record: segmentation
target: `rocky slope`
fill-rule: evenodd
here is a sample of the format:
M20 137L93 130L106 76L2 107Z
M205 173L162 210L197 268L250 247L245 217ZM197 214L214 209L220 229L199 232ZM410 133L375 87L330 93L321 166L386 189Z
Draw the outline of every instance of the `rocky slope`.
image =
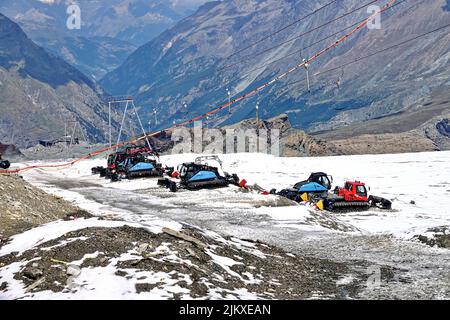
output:
M20 147L35 145L38 139L55 139L63 136L66 122L70 128L75 120L78 123L90 141L104 141L107 121L107 113L101 99L104 94L102 90L88 78L80 72L61 59L51 55L31 41L17 24L0 14L0 113L0 141L7 143L14 143ZM114 121L115 127L118 122Z
M421 112L411 111L389 117L383 120L372 120L364 124L348 126L344 129L332 130L312 135L308 134L304 131L292 127L289 116L285 114L266 120L260 120L259 130L270 130L276 129L280 131L280 156L285 157L317 157L343 155L384 154L450 150L450 130L448 109L442 109L438 106L434 111L441 111L430 120L421 125ZM168 154L174 151L174 142L170 131L151 139L153 145L162 153ZM228 129L237 131L256 130L258 122L253 117L232 125L218 128L224 138ZM187 150L191 152L196 152L191 144L195 137L193 131L189 129L191 141L187 144L183 141L176 143L177 150ZM211 151L205 151L211 142L209 137L215 134L209 128L203 128L203 146L205 154ZM385 121L394 123L391 128L397 128L386 133L388 126L384 126ZM413 122L408 124L408 120L414 120ZM224 144L223 152L227 152ZM407 130L408 126L415 129ZM270 148L270 140L267 144ZM427 113L427 118L431 115Z
M33 227L72 215L80 215L81 211L74 205L57 197L49 195L26 182L20 176L10 175L0 175L0 240L3 240L10 236L23 232Z
M266 131L268 136L267 147L270 149L266 151L271 153L271 135L272 130L279 130L280 135L279 137L280 155L284 157L328 156L346 154L338 146L323 139L314 137L309 135L303 131L293 128L286 113L267 120L259 120L259 129ZM213 129L219 130L223 138L223 150L214 150L210 149L210 144L216 141L211 141L211 137L214 137L216 133L207 127L207 123L205 123L202 131L203 137L203 152L207 154L213 151L221 153L227 152L226 140L227 130L233 130L236 135L250 133L249 129L256 131L258 124L257 120L254 118L245 120L235 124ZM197 139L192 129L187 129L190 135L190 141L178 141L177 138L172 137L172 132L168 131L151 138L151 143L158 149L160 153L169 154L175 152L174 147L179 150L197 153L192 143ZM250 146L246 141L246 152L250 151ZM236 144L235 142L235 151L239 152ZM177 140L175 143L173 139Z
M352 124L344 128L319 133L314 135L317 138L326 140L335 145L345 154L368 154L410 152L445 150L450 150L450 129L449 125L450 113L450 87L446 86L435 88L430 94L425 96L414 105L395 114L361 123Z
M359 1L349 1L339 2L315 15L228 59L230 55L319 7L329 1L292 1L258 0L248 1L229 0L207 3L196 12L133 53L121 67L107 75L101 82L106 89L114 93L128 93L137 96L143 105L157 107L160 123L168 124L208 110L213 106L227 101L226 87L230 88L233 96L251 89L298 62L301 50L304 56L309 56L345 33L343 29L367 17L367 8ZM287 112L294 126L312 132L334 129L347 125L394 114L412 105L449 80L448 60L450 53L448 43L450 34L445 30L436 33L342 68L338 66L446 24L450 16L446 2L442 0L426 1L405 1L383 14L381 30L364 29L334 50L311 64L312 88L310 95L305 91L304 72L296 73L267 90L258 97L240 103L231 114L222 113L212 120L219 124L230 124L249 117L253 112L256 99L260 100L264 117L268 118ZM301 34L354 10L356 12L305 35ZM288 40L284 45L271 49L274 45ZM188 106L187 110L182 106L185 101ZM333 72L324 72L337 67ZM380 6L387 1L379 1ZM234 64L231 68L222 68ZM325 41L317 42L326 37Z
M112 38L104 37L94 37L90 38L75 36L69 36L64 34L58 35L52 32L43 35L31 36L34 42L46 49L49 52L63 59L92 79L96 81L100 79L106 74L121 65L125 60L136 48L134 45L128 42Z
M68 232L64 236L56 237L16 254L2 255L0 250L0 275L4 275L4 282L0 276L0 297L15 299L20 297L57 299L58 297L92 299L101 296L105 298L117 298L166 299L170 300L189 299L299 299L312 298L315 294L340 299L344 290L348 296L356 296L364 282L365 275L344 264L315 258L301 257L262 243L228 237L224 238L216 234L186 225L180 232L166 228L159 232L141 227L125 225L120 227L99 227L81 228ZM350 272L359 278L348 284L340 284L339 279ZM22 264L20 271L13 271L14 262ZM88 277L93 270L101 272L95 277ZM88 220L82 224L89 225Z
M272 130L280 130L280 154L285 157L324 156L338 155L343 153L333 145L320 138L314 138L303 131L293 128L288 116L289 115L283 114L282 115L266 120L261 120L259 126L260 130L266 130L269 132ZM256 119L248 119L233 125L224 127L223 130L230 129L239 129L244 130L257 128L257 123Z

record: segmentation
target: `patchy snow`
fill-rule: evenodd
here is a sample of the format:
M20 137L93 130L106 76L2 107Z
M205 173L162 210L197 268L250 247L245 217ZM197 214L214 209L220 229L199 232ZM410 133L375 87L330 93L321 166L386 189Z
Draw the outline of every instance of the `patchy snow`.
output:
M170 278L170 273L158 272L152 272L130 269L126 269L127 277L116 275L118 269L116 264L123 257L119 257L105 267L83 268L79 276L73 279L69 287L62 292L43 291L34 293L27 293L21 281L15 280L12 275L21 269L24 263L15 263L0 269L0 277L8 283L9 290L0 294L0 298L11 299L25 299L42 300L53 299L94 300L125 299L129 300L138 299L166 299L173 298L173 293L179 293L184 294L183 298L188 299L190 291L175 284L181 280ZM156 288L150 292L137 293L135 285L140 283L159 284ZM183 279L189 283L191 281L186 274Z
M67 233L78 230L91 227L103 227L110 228L128 225L133 227L144 228L153 233L159 233L162 231L162 227L167 227L178 230L181 230L181 225L177 223L168 223L162 224L156 223L152 226L133 223L128 223L124 221L118 221L100 220L96 218L90 219L79 219L68 221L64 221L60 220L46 224L30 230L18 235L11 237L11 241L0 249L0 257L15 252L20 253L35 247L41 244L60 237Z
M335 215L326 212L322 213L324 219L349 227L347 232L386 234L391 234L404 239L420 232L424 232L431 227L450 224L450 152L350 156L313 158L278 158L273 156L260 154L241 154L221 155L225 171L237 174L252 184L256 183L268 190L275 188L279 190L307 178L311 172L323 171L333 176L335 186L344 184L347 179L361 180L371 188L370 193L393 200L393 211L382 211L373 209L368 211ZM218 190L203 190L196 192L180 192L173 195L157 186L157 179L139 179L130 181L126 180L115 183L90 175L90 167L104 165L105 159L83 161L65 170L32 171L25 174L25 178L49 191L79 204L82 208L93 212L98 215L112 215L123 218L135 214L133 207L104 205L111 201L86 201L86 191L79 190L89 188L93 193L103 187L104 197L117 197L120 191L129 202L132 198L150 208L146 217L159 214L150 207L163 208L170 213L169 218L178 217L187 208L210 211L217 217L217 211L229 210L236 213L241 212L251 215L267 216L267 220L283 228L289 227L312 232L330 232L343 231L329 229L310 215L317 210L308 206L297 205L278 207L263 204L266 202L275 202L276 197L251 193L243 194L235 187ZM183 162L193 161L197 155L191 154L162 156L163 165L175 166ZM57 186L53 180L75 179L80 185L71 187ZM263 203L256 207L254 203Z
M60 220L30 230L18 235L12 237L11 242L0 249L0 257L15 252L20 253L46 242L60 237L69 232L89 227L119 227L125 225L125 222L110 221L106 221L95 219L77 219L69 222Z
M336 280L336 285L339 286L347 285L352 283L355 279L352 275L347 275L341 278L337 281Z
M0 281L7 283L7 290L0 291L0 299L31 299L35 300L56 299L88 299L92 300L101 299L170 299L177 295L184 299L192 299L189 290L179 286L180 280L191 286L192 282L189 275L173 272L153 272L119 267L119 262L140 260L144 257L134 248L116 258L109 259L109 265L102 267L88 267L80 268L79 275L69 278L64 290L60 292L43 291L35 292L28 292L23 282L14 278L14 274L20 272L29 263L40 258L11 264L0 268ZM95 219L81 219L72 221L57 221L26 232L20 235L13 237L11 243L2 248L0 256L14 252L22 252L59 237L69 232L89 227L101 227L112 228L127 225L135 227L142 227L141 225L115 221L106 221ZM177 257L177 252L170 248L171 243L163 243L158 247L153 249L147 258L157 261L191 266L197 268L190 260L184 260ZM212 262L220 266L231 275L241 278L246 284L255 284L260 283L262 279L255 279L250 273L244 275L249 279L244 279L237 273L230 269L233 265L242 263L214 253L214 247L205 252L212 258ZM212 284L207 299L222 299L224 293L231 299L258 299L258 294L249 293L246 289L229 290L219 289ZM67 266L81 266L85 260L96 258L103 253L97 251L85 255L77 261L65 262ZM217 234L211 233L215 239L221 239L224 244L237 245L237 249L248 242L235 243L224 239ZM60 247L83 237L61 240L56 246L41 248L43 250ZM138 292L135 287L140 284L154 286L149 292ZM150 232L160 232L156 227Z
M88 239L87 237L73 237L75 238L66 239L68 240L61 241L56 245L44 248L41 248L42 251L49 251L56 248L65 246L66 245L79 240L80 241L84 241Z
M24 173L25 179L49 192L74 202L82 208L97 216L124 220L122 222L93 219L51 223L13 237L11 242L1 248L0 255L23 251L72 231L90 226L102 226L109 227L129 225L147 228L153 232L159 232L163 226L178 230L182 227L178 222L195 225L205 229L204 234L224 244L231 243L240 250L263 257L250 241L239 241L236 237L267 241L285 248L324 254L327 246L333 246L328 250L333 258L333 250L342 257L358 259L370 258L378 262L397 264L408 260L417 265L419 254L423 259L422 266L416 271L419 278L431 270L442 270L442 266L449 261L448 251L441 249L432 249L420 244L405 245L402 241L411 241L414 235L425 233L430 228L450 225L450 152L408 154L350 156L313 158L281 158L259 154L243 154L221 155L226 173L235 173L248 181L249 185L256 184L268 190L285 188L307 178L311 172L323 171L333 176L333 186L342 186L347 179L364 181L370 188L370 194L377 195L393 200L393 210L383 211L377 209L361 212L335 214L319 211L307 205L279 203L276 196L240 192L238 187L193 192L181 191L175 194L157 186L157 179L124 180L116 183L91 175L90 168L106 164L104 159L88 160L64 170L37 170ZM165 285L148 293L136 294L134 286L140 272L130 275L131 281L113 274L117 271L113 262L107 267L84 270L77 283L96 281L95 290L88 286L73 293L61 293L51 298L169 298L175 292L188 299L188 293L167 280ZM163 165L172 166L195 160L196 155L191 154L162 156ZM239 255L235 256L236 260L220 256L210 251L209 256L231 275L236 275L229 267L239 263ZM9 283L11 271L21 267L15 264L0 269L0 277ZM257 299L254 295L244 290L230 293L227 298ZM170 247L162 247L157 250L164 252L165 259L176 259L170 253ZM50 297L50 292L25 296L29 298L45 299ZM210 288L211 297L222 298L222 290ZM160 277L165 279L166 275L156 275L146 274L147 282ZM232 235L231 241L219 236L216 232ZM380 237L379 244L371 237L364 243L363 236ZM338 286L352 280L344 277L338 281ZM259 279L249 277L241 280L256 283ZM383 241L392 237L399 243L388 243ZM396 253L392 251L401 242L401 251ZM131 259L134 253L130 252L121 259ZM357 243L362 243L364 247L359 248Z
M90 254L86 254L79 260L70 262L69 264L71 265L75 265L80 266L84 263L85 260L97 258L101 253L102 252L97 251L95 252Z

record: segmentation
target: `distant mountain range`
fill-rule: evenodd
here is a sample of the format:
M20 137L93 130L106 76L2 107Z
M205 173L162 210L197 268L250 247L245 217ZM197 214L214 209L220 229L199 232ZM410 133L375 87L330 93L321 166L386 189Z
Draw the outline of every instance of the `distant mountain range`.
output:
M113 70L121 64L137 47L149 41L186 16L194 12L204 0L171 1L163 0L89 0L78 1L56 0L19 0L9 1L1 0L0 5L0 12L4 14L19 24L31 39L49 51L61 57L93 79L98 80L108 72ZM70 3L77 3L81 11L81 30L68 30L66 24L68 16L67 8Z
M227 101L227 87L234 97L253 89L296 64L304 57L308 57L348 32L360 21L368 17L366 2L351 0L338 1L315 14L267 39L268 35L326 4L327 0L314 1L266 0L243 1L228 0L206 3L195 13L137 50L117 69L106 75L100 83L106 90L115 94L130 94L136 96L150 121L152 107L158 110L159 123L166 125L203 113ZM311 94L306 91L305 71L301 70L272 86L257 97L243 101L229 114L225 110L212 120L218 125L225 125L253 117L256 100L260 101L263 117L268 118L287 113L293 126L311 133L338 128L351 124L389 116L413 107L428 108L421 104L438 88L448 82L450 75L449 59L450 55L450 28L445 29L354 63L355 60L444 25L450 21L448 1L440 0L399 0L396 6L383 13L380 30L363 29L310 65L311 81ZM240 52L256 40L258 44ZM380 0L378 5L383 5L388 1ZM234 51L239 53L227 59Z
M91 142L104 142L108 115L102 101L104 94L102 89L82 73L61 59L50 54L30 40L17 24L0 13L0 141L4 143L11 143L23 147L34 145L38 140L59 138L64 136L66 125L69 133L75 122L79 124L82 130L75 133L81 138L84 133ZM114 114L114 126L117 127L117 115Z

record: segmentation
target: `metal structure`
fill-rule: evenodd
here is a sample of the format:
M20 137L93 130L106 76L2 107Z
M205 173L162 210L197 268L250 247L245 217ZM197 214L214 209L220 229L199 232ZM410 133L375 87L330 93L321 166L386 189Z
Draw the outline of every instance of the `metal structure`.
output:
M306 72L306 76L307 88L309 94L311 92L310 88L310 84L309 69L309 65L307 61L300 52L300 57L303 65Z
M229 114L231 114L231 92L229 88L225 89L227 90L228 99L229 109Z
M189 118L188 111L188 106L186 102L183 102L182 105L181 113L182 113L183 120L185 120Z
M259 111L259 101L257 101L256 106L256 124L257 142L257 153L259 153L260 146L259 145L259 135L260 131L259 126L260 128Z
M108 99L109 125L109 143L110 149L112 146L112 118L111 113L113 105L125 103L125 108L122 117L122 119L116 144L119 145L120 141L128 110L131 105L137 118L140 127L145 137L146 142L149 148L153 149L148 139L147 133L146 133L140 117L137 110L133 97L129 96L124 97L113 97Z
M154 116L155 122L155 127L159 126L158 125L157 112L157 110L155 109L153 109Z
M341 74L336 83L338 89L340 89L344 76L344 68L342 68Z
M66 120L65 123L65 132L64 141L67 147L68 127L69 125L73 124L72 130L70 135L70 139L69 146L70 148L75 142L75 135L78 128L85 142L89 142L86 135L79 124L79 122L75 120Z

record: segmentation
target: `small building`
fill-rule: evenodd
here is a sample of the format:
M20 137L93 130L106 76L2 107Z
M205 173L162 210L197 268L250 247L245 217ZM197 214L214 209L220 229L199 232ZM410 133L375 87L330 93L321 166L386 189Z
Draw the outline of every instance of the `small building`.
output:
M15 145L9 144L4 144L0 142L0 155L8 157L15 156L21 156L23 155L20 151Z

